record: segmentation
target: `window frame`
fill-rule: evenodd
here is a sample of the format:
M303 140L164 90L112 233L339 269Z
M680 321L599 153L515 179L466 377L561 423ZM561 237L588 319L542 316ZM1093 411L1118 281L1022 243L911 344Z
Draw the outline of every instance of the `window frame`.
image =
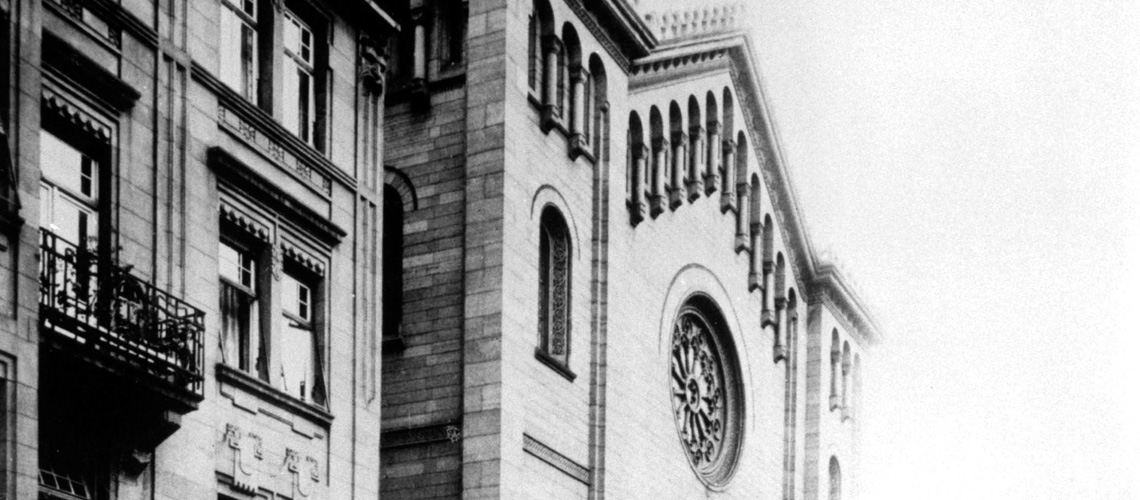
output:
M277 215L243 206L239 208L234 201L224 201L219 233L219 323L228 315L222 308L224 287L229 286L243 294L252 294L254 304L249 307L257 313L256 324L250 324L248 338L241 338L239 329L234 340L221 339L223 354L219 364L257 380L261 384L299 404L326 412L330 409L327 365L330 354L326 310L324 269L328 268L329 253L311 248L308 239L285 228ZM304 392L293 391L288 383L293 373L289 359L290 352L286 345L291 329L304 330L311 334L312 357L305 363L310 372L303 378L306 382ZM257 287L253 289L222 274L222 245L246 254L252 259L254 276L250 279ZM291 294L285 289L290 282L306 286L309 292L307 320L286 303ZM234 350L228 342L238 342L236 349L237 359L230 359L226 353ZM248 219L242 223L227 221L230 217ZM242 360L242 350L248 351L248 360ZM222 198L232 200L227 193ZM294 323L301 328L292 328Z
M226 62L235 60L222 43L227 31L219 29L219 65L217 77L228 88L269 115L291 135L327 157L330 143L328 121L329 106L328 58L331 17L319 7L307 1L235 0L219 0L219 27L224 23L220 19L228 14L220 10L228 9L239 22L253 31L252 43L246 44L251 48L248 90L237 89L227 78L223 66ZM296 48L287 46L286 36L290 23L309 33L309 61ZM308 78L308 90L303 92L299 76L296 90L288 87L285 73L293 70L305 73ZM253 5L252 14L235 4ZM301 93L307 94L307 106L300 106ZM237 61L245 61L239 53Z
M278 312L277 321L286 321L278 329L280 337L279 342L283 347L279 364L282 372L282 391L303 402L324 408L328 408L328 391L324 360L328 359L327 344L327 333L324 327L324 302L325 283L324 278L303 268L299 263L286 259L282 266L281 277L281 293L280 298L281 306ZM310 355L307 362L313 386L303 386L302 396L298 396L288 387L284 341L288 335L287 328L308 332L310 336ZM309 296L308 309L308 319L288 308L286 289L290 281L308 289ZM305 383L310 379L306 376Z
M573 335L572 331L573 303L573 241L567 220L560 210L552 205L547 205L542 211L539 219L538 272L538 302L537 315L538 345L536 349L536 357L572 382L576 376L570 369L570 360ZM564 247L564 265L559 269L558 257L554 246L555 240L561 240ZM561 327L562 352L559 353L555 342L559 340L556 329ZM560 287L563 296L561 307L556 307L557 299L554 294L558 292ZM556 314L556 308L562 309L561 325ZM561 281L563 286L558 286L558 274L562 274Z
M252 34L252 38L247 46L250 52L249 69L239 68L246 63L242 53L238 54L239 71L248 79L243 89L234 88L234 82L227 81L226 72L222 69L222 65L229 61L222 39L225 35L223 24L225 11L220 11L219 22L219 79L228 86L248 101L258 104L260 89L259 81L261 59L260 55L262 34L259 28L259 16L264 9L260 0L235 0L243 6L234 5L234 0L220 0L220 9L228 9L242 26L248 28ZM245 4L252 5L253 13L245 12ZM243 39L240 47L243 52L247 47Z
M237 292L243 295L249 309L247 313L246 338L242 338L242 331L230 332L237 335L233 340L236 344L236 362L231 362L225 358L229 347L223 338L223 363L264 382L271 380L271 375L268 370L268 338L263 311L265 300L269 298L261 296L265 291L262 260L265 250L264 245L259 245L231 231L223 230L219 242L218 262L219 266L219 317L223 322L219 334L224 333L224 318L228 315L223 306L225 286L231 287ZM220 252L223 245L235 250L240 258L243 254L247 254L252 263L251 276L252 287L223 275L221 271L222 256Z

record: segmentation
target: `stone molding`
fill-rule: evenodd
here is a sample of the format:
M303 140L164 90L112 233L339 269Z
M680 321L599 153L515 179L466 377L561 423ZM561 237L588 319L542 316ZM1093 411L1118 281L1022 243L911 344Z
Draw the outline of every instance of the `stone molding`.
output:
M533 437L524 433L523 438L523 450L528 453L543 461L574 479L588 486L590 485L589 474L589 469L573 460L558 452L552 448Z

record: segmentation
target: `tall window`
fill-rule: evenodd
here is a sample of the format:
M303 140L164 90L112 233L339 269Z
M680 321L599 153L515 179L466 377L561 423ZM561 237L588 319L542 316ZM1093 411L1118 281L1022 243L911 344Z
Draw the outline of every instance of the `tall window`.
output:
M383 231L382 252L383 275L382 288L382 333L385 340L400 338L400 326L402 318L403 284L403 236L404 212L403 201L398 189L387 183L384 193Z
M283 93L284 125L306 143L314 144L315 111L313 31L292 12L284 11L284 47L283 51L284 83Z
M219 28L219 79L247 100L274 114L275 119L304 142L318 149L323 149L326 137L323 116L327 109L321 100L325 87L322 76L327 58L327 47L323 43L327 22L320 12L302 2L289 2L258 0L221 0ZM279 81L268 76L277 75L279 70L281 76Z
M266 344L259 318L259 290L257 261L254 253L227 242L220 242L218 257L220 292L221 341L223 348L223 362L268 381L268 372L266 368Z
M528 24L528 80L529 88L535 92L539 92L541 57L541 47L540 32L538 24L537 12L532 12L529 17Z
M41 149L40 162L42 173L40 192L41 227L48 229L60 237L79 247L96 248L98 240L99 176L99 163L93 158L49 132L41 130L40 137Z
M571 247L568 228L562 216L556 209L548 207L543 212L540 223L539 301L539 331L542 350L551 358L564 366L568 363L571 321L570 312Z
M257 0L222 0L220 22L219 73L221 80L251 102L256 100L257 52Z
M320 342L318 342L318 331L315 325L315 282L295 272L286 272L283 277L281 329L282 333L281 375L285 392L304 401L308 401L323 405L323 384L319 383L317 378L321 372L318 365L320 357Z

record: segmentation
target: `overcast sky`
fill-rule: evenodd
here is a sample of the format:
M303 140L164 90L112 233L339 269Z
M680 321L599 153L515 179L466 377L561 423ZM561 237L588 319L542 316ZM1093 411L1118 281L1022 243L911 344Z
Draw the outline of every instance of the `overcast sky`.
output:
M867 364L862 499L1135 499L1140 497L1140 299L1138 292L1140 152L1140 2L1053 1L771 0L751 3L753 40L795 187L816 250L832 249L878 311L887 337Z

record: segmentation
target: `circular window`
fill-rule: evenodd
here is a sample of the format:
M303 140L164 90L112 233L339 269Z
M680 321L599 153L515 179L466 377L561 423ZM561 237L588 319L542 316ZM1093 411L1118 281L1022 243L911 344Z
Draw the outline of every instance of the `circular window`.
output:
M741 412L742 392L736 359L725 333L719 329L724 323L714 306L701 307L701 301L692 301L680 311L673 325L671 367L672 406L681 443L695 472L710 487L724 486L731 477L736 464L741 434Z

